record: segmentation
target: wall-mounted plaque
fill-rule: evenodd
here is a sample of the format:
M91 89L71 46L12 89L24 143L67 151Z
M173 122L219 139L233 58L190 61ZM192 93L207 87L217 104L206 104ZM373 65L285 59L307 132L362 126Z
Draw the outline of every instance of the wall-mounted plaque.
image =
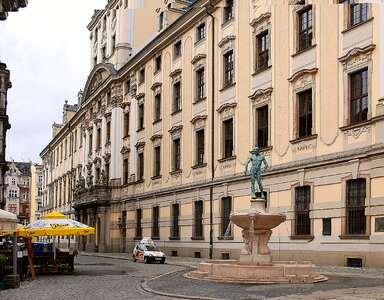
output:
M384 217L378 217L380 218L375 218L375 232L384 232Z

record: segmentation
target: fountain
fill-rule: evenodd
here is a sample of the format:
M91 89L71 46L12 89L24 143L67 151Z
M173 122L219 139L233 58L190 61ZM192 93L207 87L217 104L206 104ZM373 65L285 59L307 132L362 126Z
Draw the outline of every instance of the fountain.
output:
M278 261L272 262L271 250L267 245L272 233L272 229L284 222L286 218L285 214L280 213L274 214L265 211L265 202L261 180L261 163L264 163L264 172L268 166L263 156L259 155L259 151L257 146L252 152L245 165L245 175L248 168L248 164L252 162L251 173L251 207L248 211L242 212L232 212L230 216L230 223L227 229L228 233L232 223L236 225L242 229L243 244L239 260L212 260L199 263L198 270L190 272L185 276L191 278L222 282L239 283L314 283L327 280L328 278L314 272L314 265L308 261ZM261 197L256 197L255 190L255 181L256 180L260 191Z

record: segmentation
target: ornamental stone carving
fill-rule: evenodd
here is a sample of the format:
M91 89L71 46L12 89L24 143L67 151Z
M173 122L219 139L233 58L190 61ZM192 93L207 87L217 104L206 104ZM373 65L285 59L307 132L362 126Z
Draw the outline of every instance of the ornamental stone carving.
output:
M366 133L370 133L371 131L371 126L369 125L365 125L367 126L363 126L355 128L350 129L345 131L344 134L344 138L347 139L349 138L347 137L354 137L352 138L357 139L362 135L360 134Z
M260 89L256 90L253 94L249 96L253 104L253 106L257 106L261 104L263 105L266 103L271 101L271 96L273 89L274 88L268 88L266 89Z

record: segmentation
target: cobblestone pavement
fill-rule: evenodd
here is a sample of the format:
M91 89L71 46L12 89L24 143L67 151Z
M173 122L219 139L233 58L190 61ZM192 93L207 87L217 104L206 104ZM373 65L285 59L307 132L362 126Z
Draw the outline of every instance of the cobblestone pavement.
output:
M84 256L81 255L76 258L74 275L55 275L37 276L36 281L28 281L22 282L20 288L0 291L0 300L65 300L69 299L73 300L77 299L86 300L90 299L94 300L117 299L144 299L159 300L172 299L174 298L156 295L146 292L141 289L141 283L150 278L173 271L182 269L182 267L166 264L153 264L135 263L128 261L105 258Z
M184 258L168 258L166 264L149 265L141 263L132 263L130 254L105 254L99 253L87 256L81 255L76 260L75 275L40 276L34 282L22 282L20 289L0 291L0 300L37 299L64 299L93 299L151 299L156 300L175 299L179 297L190 299L231 299L242 300L265 299L293 299L297 300L306 299L332 299L345 300L384 299L384 269L358 269L328 266L318 266L316 271L329 277L329 281L315 284L291 284L249 285L225 284L189 279L182 277L187 271L196 266L199 260Z

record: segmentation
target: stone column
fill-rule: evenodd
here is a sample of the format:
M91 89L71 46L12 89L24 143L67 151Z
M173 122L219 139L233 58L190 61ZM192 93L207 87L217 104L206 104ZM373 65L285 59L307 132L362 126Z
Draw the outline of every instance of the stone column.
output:
M79 250L84 251L85 249L85 237L83 236L79 236L78 240L79 246ZM84 223L84 214L85 214L84 210L81 209L79 212L79 222Z
M99 246L99 252L105 252L106 250L106 216L108 209L108 208L104 206L100 206L99 208L98 206L97 212L100 219L100 224L99 229L100 231L98 244Z
M95 244L94 242L95 240L93 235L87 235L86 239L87 241L87 243L85 249L88 252L93 252L94 250ZM90 226L94 226L94 224L92 224L92 218L94 221L95 215L95 213L94 208L90 207L92 208L87 208L87 224Z

